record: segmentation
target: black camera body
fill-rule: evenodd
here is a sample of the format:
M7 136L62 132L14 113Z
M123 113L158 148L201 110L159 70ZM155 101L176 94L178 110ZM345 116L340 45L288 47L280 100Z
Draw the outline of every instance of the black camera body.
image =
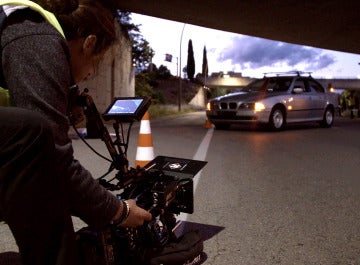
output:
M164 209L172 213L177 214L181 212L193 214L194 205L193 200L193 182L192 178L178 178L180 177L166 175L163 171L157 170L150 170L140 173L141 176L133 177L131 183L124 187L124 191L120 194L119 198L124 199L135 199L140 207L150 211L154 215L156 215Z
M174 229L176 225L176 220L175 215L182 213L192 214L194 211L194 202L193 179L194 176L207 162L186 159L162 156L158 156L143 168L131 169L126 176L122 175L121 178L125 182L119 186L124 188L118 196L119 199L136 199L137 205L149 211L153 215L153 220L134 230L133 228L130 245L153 247L161 247L174 237Z
M194 208L193 191L193 180L164 175L163 172L153 171L139 173L142 169L131 169L129 173L134 174L131 183L123 187L118 195L118 199L132 199L136 200L138 206L150 211L153 215L153 219L136 228L123 228L110 225L102 229L96 229L89 227L84 228L77 232L80 251L82 260L84 265L118 265L122 264L133 265L146 265L164 247L175 239L174 230L177 224L176 215L181 212L192 213Z
M125 229L128 235L127 242L129 248L136 251L146 248L157 248L165 246L170 240L174 238L174 229L177 223L175 216L182 212L189 213L193 213L194 206L193 191L193 181L191 178L187 179L180 179L176 177L167 175L157 170L151 171L141 174L141 180L137 180L128 185L124 188L123 192L118 195L119 199L136 199L137 205L147 210L152 214L153 218L150 222L146 222L143 226L137 228ZM118 231L125 231L118 227Z

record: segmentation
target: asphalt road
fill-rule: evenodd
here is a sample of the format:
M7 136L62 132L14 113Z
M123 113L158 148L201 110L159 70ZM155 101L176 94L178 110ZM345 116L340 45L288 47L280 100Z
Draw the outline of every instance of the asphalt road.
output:
M312 125L302 127L296 126L279 133L273 133L242 128L234 128L230 131L215 131L207 157L209 164L200 181L197 192L197 213L189 220L225 228L205 243L208 256L207 264L244 264L248 265L269 264L343 265L360 264L360 179L359 169L360 141L359 137L360 121L341 120L331 129L322 129Z
M275 264L328 265L360 265L360 179L359 168L360 146L360 119L352 120L338 117L332 129L323 129L314 124L309 124L292 126L281 132L275 133L248 126L235 126L226 131L203 128L205 117L203 113L193 113L182 116L151 120L151 125L155 154L197 159L204 158L208 163L195 180L196 185L194 214L180 217L184 221L181 229L199 229L204 239L205 264L220 265L224 264L269 265ZM95 155L79 140L73 140L77 158L98 177L107 170L108 164ZM0 253L17 249L5 224L0 223ZM133 127L127 156L132 165L135 159L138 128L138 124ZM103 144L100 140L89 140L94 147L106 154ZM76 229L85 224L74 218Z

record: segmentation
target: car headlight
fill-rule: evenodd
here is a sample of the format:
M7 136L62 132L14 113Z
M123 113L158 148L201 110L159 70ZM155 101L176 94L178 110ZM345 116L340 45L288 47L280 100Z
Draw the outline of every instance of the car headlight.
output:
M210 111L212 108L211 107L212 105L209 101L206 106L206 110Z
M265 105L264 104L260 102L256 102L255 105L254 109L257 113L258 112L265 110Z

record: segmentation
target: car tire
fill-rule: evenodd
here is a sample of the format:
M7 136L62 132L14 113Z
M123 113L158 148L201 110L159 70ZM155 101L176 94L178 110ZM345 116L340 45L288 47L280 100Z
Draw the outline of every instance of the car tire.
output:
M271 112L269 119L269 125L270 129L274 131L278 131L282 130L286 122L285 113L283 109L279 107L274 107L272 111Z
M324 128L329 128L333 125L334 119L334 110L332 108L328 107L327 107L325 111L323 116L323 120L320 122L320 126Z
M230 124L227 124L222 123L218 124L214 124L215 128L218 130L228 130L230 128Z

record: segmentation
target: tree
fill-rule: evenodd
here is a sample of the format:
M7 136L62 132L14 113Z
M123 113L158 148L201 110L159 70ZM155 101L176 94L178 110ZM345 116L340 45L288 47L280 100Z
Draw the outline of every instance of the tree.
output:
M136 88L135 92L135 96L139 96L143 97L143 96L151 98L153 94L153 90L151 85L149 84L150 82L150 78L148 73L143 72L138 74L135 77Z
M209 69L208 68L207 53L206 46L204 46L203 52L203 56L202 71L202 77L204 78L208 77L208 73Z
M194 52L193 51L192 40L190 39L188 43L188 54L187 63L187 67L186 69L188 78L192 81L194 80L195 68Z
M138 71L146 70L148 66L152 63L152 59L154 55L154 50L150 47L149 43L141 34L139 28L140 25L136 25L131 22L130 12L124 12L118 11L118 21L123 29L128 35L131 43L132 51L132 60L134 65Z
M171 75L171 73L169 69L165 66L164 65L160 65L159 69L157 69L157 73L156 77L160 79L169 79Z

